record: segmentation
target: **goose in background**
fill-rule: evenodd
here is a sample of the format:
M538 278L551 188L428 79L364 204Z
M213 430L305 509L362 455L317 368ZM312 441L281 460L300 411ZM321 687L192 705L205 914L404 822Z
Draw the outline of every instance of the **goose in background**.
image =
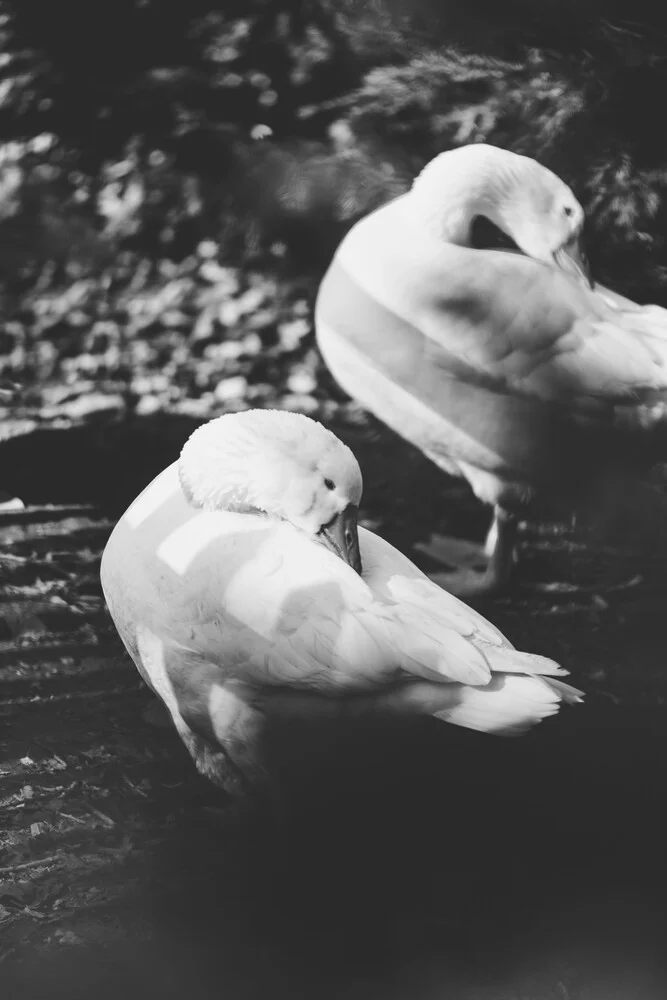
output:
M477 497L494 510L484 552L457 539L433 538L426 550L459 570L431 577L460 595L501 589L509 583L516 558L517 521L535 499L561 516L605 491L605 485L635 480L667 454L667 311L655 306L641 307L600 286L593 287L581 243L584 211L567 185L535 160L490 145L474 144L444 152L428 163L409 191L357 222L342 241L319 289L315 316L317 340L323 358L337 382L354 399L451 475L465 477ZM520 253L471 247L473 223L485 218L513 240Z
M518 735L557 711L563 702L579 702L581 694L560 679L567 672L543 656L519 651L485 618L430 581L413 563L380 537L356 525L363 480L355 456L335 435L310 418L286 411L252 410L220 416L196 430L186 443L177 462L165 469L136 499L115 527L102 556L101 579L108 608L121 638L145 681L164 703L181 738L202 773L229 790L264 784L266 776L258 749L263 721L270 715L423 714L475 730L503 735Z

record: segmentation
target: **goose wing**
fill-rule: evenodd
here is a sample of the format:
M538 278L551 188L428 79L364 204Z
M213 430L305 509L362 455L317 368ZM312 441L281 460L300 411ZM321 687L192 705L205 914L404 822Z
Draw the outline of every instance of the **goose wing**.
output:
M338 558L286 525L248 516L195 511L186 504L173 466L148 487L117 525L104 552L101 576L107 602L120 634L145 679L162 698L187 738L187 724L203 732L221 733L244 721L243 708L254 701L265 709L307 694L334 696L356 694L362 697L343 701L353 711L423 712L457 724L490 731L516 733L555 712L562 700L578 700L578 693L555 678L566 672L546 658L517 652L492 624L431 582L405 557L377 536L361 528L360 543L365 568L363 580ZM309 712L322 705L305 700L301 709ZM488 691L492 697L479 699L473 692Z
M406 385L429 369L442 385L442 378L455 379L496 393L589 409L637 401L647 394L667 389L667 312L657 307L628 307L620 296L590 291L565 273L521 255L447 245L426 233L418 240L407 220L407 195L358 223L343 241L318 299L318 323L346 332L353 343L382 363L403 367Z
M141 667L140 635L146 632L159 639L171 660L187 665L204 662L218 666L223 677L254 684L308 686L332 694L383 685L402 673L472 684L487 683L490 678L489 664L462 631L446 621L403 619L394 596L373 594L372 586L328 550L312 542L289 525L247 515L196 511L189 507L181 494L174 466L155 480L121 519L107 544L102 565L102 583L111 614L131 654Z
M453 595L436 585L407 558L382 538L361 528L360 543L364 558L365 574L375 594L386 596L395 602L397 619L402 625L407 636L413 630L418 634L431 636L438 645L438 631L442 629L442 639L448 633L453 633L483 656L491 672L518 673L558 676L568 673L553 661L540 655L518 651L496 627L480 614ZM443 658L448 655L443 649Z

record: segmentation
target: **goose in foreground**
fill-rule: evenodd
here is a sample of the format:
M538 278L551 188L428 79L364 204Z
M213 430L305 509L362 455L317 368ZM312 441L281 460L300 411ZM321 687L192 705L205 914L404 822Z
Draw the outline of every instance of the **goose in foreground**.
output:
M228 788L230 759L240 785L264 780L256 752L263 719L272 713L422 713L471 729L507 735L519 734L558 710L561 703L580 701L580 693L558 679L567 672L545 657L515 650L505 637L483 617L428 580L407 558L372 532L357 527L357 511L362 491L361 473L352 452L331 432L304 415L283 411L254 410L220 416L199 428L187 441L178 460L159 475L130 506L113 531L102 557L101 578L107 605L120 636L145 681L163 701L180 736L203 774Z
M572 191L555 175L532 159L480 143L444 152L428 163L409 191L356 223L343 240L320 287L315 314L318 344L327 366L345 391L449 474L466 477L477 497L495 510L480 573L463 570L437 578L460 595L505 586L515 560L516 519L536 498L559 513L574 509L603 485L635 478L667 454L667 311L656 306L641 307L601 287L592 288L580 243L584 214ZM512 239L521 253L474 249L471 245L472 224L482 216ZM433 550L454 566L466 545L443 539Z

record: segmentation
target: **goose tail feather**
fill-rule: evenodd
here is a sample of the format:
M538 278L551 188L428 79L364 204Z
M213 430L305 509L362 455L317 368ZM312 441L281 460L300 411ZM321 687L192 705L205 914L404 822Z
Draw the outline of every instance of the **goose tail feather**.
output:
M572 704L582 701L584 694L571 686L553 678L508 674L500 674L493 677L489 684L483 687L459 685L454 698L454 690L448 693L449 704L438 709L434 704L432 714L439 720L479 731L506 736L519 736L544 719L556 714L563 702ZM434 691L434 703L438 694Z

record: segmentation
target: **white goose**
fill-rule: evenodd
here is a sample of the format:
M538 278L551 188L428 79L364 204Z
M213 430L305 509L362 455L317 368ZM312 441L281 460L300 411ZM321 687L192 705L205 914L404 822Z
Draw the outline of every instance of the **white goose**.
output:
M561 512L574 506L597 486L635 477L667 452L664 435L667 419L667 312L659 307L641 307L605 289L588 287L586 262L578 245L585 215L570 189L554 174L531 159L483 143L441 153L427 165L409 191L358 222L343 239L319 291L316 312L317 343L329 368L344 390L450 474L466 477L478 498L495 509L486 547L487 565L483 574L450 574L443 584L462 593L499 587L507 583L514 560L516 514L535 497ZM472 225L477 217L485 217L512 238L523 254L471 248ZM442 542L439 553L454 566L464 546Z
M485 619L433 583L391 545L355 524L363 484L359 467L351 451L321 425L304 416L283 411L256 410L222 416L198 428L184 446L179 461L160 474L131 505L113 531L102 557L101 578L107 604L122 640L146 682L164 702L181 737L201 771L224 786L230 759L251 782L263 773L253 751L264 715L293 701L300 711L322 708L424 713L464 727L500 734L517 734L558 711L560 703L580 701L580 693L556 678L567 673L548 658L518 651Z

